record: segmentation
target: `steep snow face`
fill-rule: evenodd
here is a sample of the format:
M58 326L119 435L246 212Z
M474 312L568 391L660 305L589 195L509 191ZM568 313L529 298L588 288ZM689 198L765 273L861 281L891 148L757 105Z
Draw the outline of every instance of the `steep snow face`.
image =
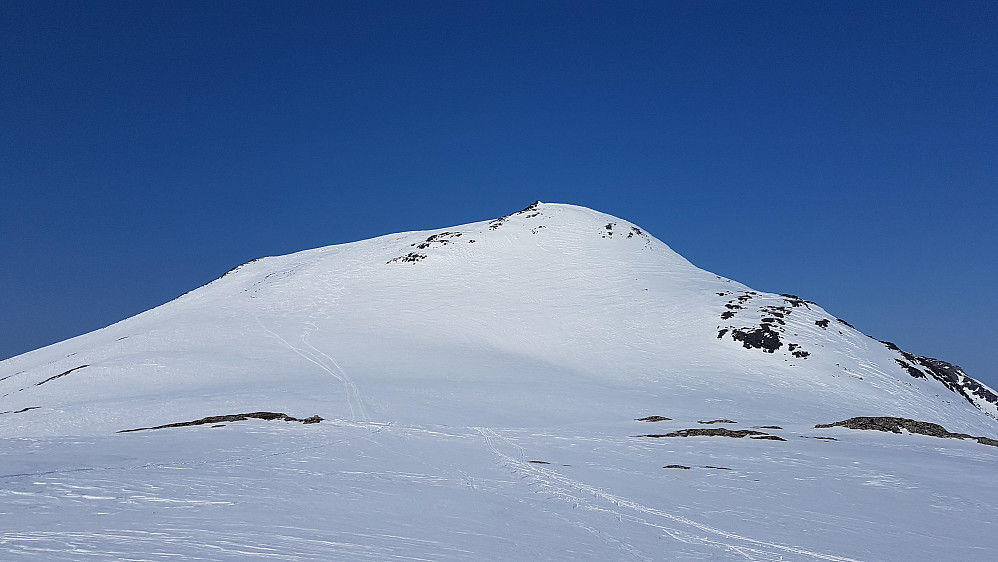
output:
M950 377L924 376L928 363L913 366L909 354L868 337L811 302L789 295L766 294L697 268L641 228L616 217L570 205L540 203L495 220L430 231L404 233L248 262L209 284L160 307L101 330L0 362L0 433L9 436L84 434L98 435L221 414L267 410L334 419L471 426L521 426L619 421L649 412L788 423L819 423L866 415L897 416L942 424L951 431L993 436L995 407L994 392L959 371Z

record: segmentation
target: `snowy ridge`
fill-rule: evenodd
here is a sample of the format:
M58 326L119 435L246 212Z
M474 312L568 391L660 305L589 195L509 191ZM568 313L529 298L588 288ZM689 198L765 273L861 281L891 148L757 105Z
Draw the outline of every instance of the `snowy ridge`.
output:
M227 559L278 557L290 560L584 558L650 560L708 556L744 559L903 560L913 555L976 560L994 546L995 508L972 491L998 491L989 479L998 451L986 443L998 436L998 395L956 367L872 339L812 302L796 296L764 293L697 268L636 224L586 208L539 202L502 218L435 230L403 233L252 261L177 299L109 327L0 362L0 436L6 445L0 495L16 501L3 512L13 518L0 547L10 557L63 559L170 552L190 558ZM940 425L949 432L986 437L979 442L903 434L876 434L840 427L814 428L859 416L889 416ZM46 513L74 513L69 534L41 530ZM945 533L920 533L948 517L957 504L961 514ZM878 515L885 504L900 506L888 525ZM194 505L213 512L185 520ZM152 517L154 505L174 506L161 517ZM183 491L181 481L202 491L196 497ZM102 532L93 532L89 522L103 517ZM296 506L305 506L313 517L302 519Z

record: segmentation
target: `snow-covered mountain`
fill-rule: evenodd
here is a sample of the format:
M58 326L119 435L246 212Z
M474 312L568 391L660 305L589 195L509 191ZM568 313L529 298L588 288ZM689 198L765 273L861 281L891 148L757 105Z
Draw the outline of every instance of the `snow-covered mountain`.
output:
M133 558L344 560L406 558L441 559L670 559L731 557L741 559L990 559L998 545L998 487L991 478L998 459L998 394L949 363L916 355L867 336L819 306L796 296L763 293L697 268L635 224L572 205L538 203L500 219L437 230L397 234L250 262L169 303L98 331L0 362L0 496L4 496L0 549L7 557L44 559ZM814 428L864 415L908 421L848 422L844 427Z

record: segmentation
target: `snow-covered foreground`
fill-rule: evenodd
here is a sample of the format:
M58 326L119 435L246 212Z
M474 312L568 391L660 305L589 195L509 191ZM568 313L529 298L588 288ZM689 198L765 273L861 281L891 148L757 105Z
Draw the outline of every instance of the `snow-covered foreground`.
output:
M568 205L538 204L501 219L433 231L405 233L254 261L177 300L104 329L0 362L0 559L526 560L531 559L654 560L710 559L763 560L991 560L998 549L998 447L969 440L813 426L859 416L893 416L940 424L948 431L998 438L998 395L955 367L873 339L811 302L792 295L767 294L697 268L637 226L603 213ZM282 413L300 420L320 415L321 424L255 419L122 433L131 430L253 412ZM678 430L758 431L732 436L664 436ZM656 414L669 420L637 421Z
M253 420L216 427L203 426L74 439L61 437L6 439L0 442L1 551L4 559L71 560L93 559L456 560L558 559L625 560L741 559L756 560L992 560L998 534L995 477L998 448L952 439L788 426L768 433L783 436L787 442L716 437L676 438L632 437L646 432L698 426L695 420L650 423L631 421L595 428L589 425L531 428L446 427L329 421L308 425Z

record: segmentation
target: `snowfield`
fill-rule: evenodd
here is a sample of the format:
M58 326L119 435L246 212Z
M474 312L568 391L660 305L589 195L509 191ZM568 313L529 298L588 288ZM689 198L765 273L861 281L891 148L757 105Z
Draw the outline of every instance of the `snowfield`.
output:
M998 446L996 394L955 367L870 338L809 300L764 293L697 268L635 224L581 207L540 203L501 219L431 231L406 233L253 261L169 303L98 331L0 362L0 558L15 560L686 560L992 560L998 545ZM935 423L968 439L816 426L859 416L891 416ZM197 425L131 431L219 416L266 412L304 421L216 418Z

